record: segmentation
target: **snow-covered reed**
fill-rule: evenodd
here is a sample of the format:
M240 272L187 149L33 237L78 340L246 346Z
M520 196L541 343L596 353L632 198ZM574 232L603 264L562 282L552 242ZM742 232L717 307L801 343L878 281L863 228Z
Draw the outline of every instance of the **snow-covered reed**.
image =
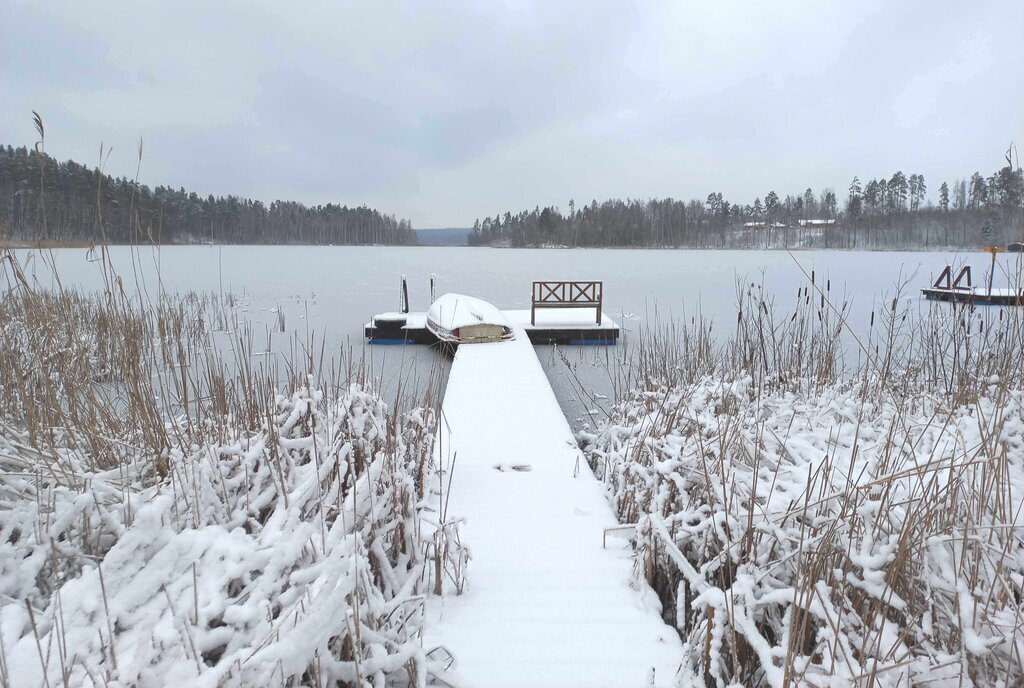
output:
M582 437L591 465L604 480L621 521L636 524L639 572L660 592L667 621L677 626L685 642L684 681L712 686L750 685L1007 686L1024 682L1024 523L1020 522L1024 493L1024 384L1020 355L1024 323L1015 311L939 309L913 321L892 302L878 314L870 335L845 356L840 349L845 312L811 284L794 309L780 313L756 288L742 290L736 335L721 343L699 319L648 337L640 345L630 393L623 394L606 423Z
M420 633L426 595L460 588L467 555L453 526L437 517L442 485L433 448L436 421L431 392L400 409L387 406L358 367L314 365L308 345L281 370L251 366L251 336L235 330L234 361L226 364L214 350L213 328L228 326L219 298L161 296L153 305L108 292L97 296L35 290L19 278L17 264L7 262L0 315L0 686L328 685L423 685L446 674L447 651L423 646Z

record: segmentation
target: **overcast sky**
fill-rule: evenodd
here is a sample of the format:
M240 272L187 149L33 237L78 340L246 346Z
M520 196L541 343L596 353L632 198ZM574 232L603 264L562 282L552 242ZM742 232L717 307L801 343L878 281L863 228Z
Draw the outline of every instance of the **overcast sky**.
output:
M134 176L138 138L145 140L141 181L216 194L369 205L412 220L416 227L469 226L475 218L511 210L625 197L704 198L712 190L744 205L773 189L782 196L810 187L845 189L852 177L890 176L896 169L924 174L933 198L941 180L996 170L1011 139L1024 146L1024 0L902 0L640 3L539 1L506 3L386 2L28 2L1 0L0 5L0 144L32 145L31 110L44 116L49 154L95 165L101 143L114 147L107 172Z

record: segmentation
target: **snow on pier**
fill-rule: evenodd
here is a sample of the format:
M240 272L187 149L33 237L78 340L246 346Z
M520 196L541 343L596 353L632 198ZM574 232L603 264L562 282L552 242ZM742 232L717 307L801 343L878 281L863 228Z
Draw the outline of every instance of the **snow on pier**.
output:
M580 452L523 326L517 323L515 340L458 347L444 397L438 450L444 466L451 471L447 520L462 517L461 539L471 550L465 593L432 600L427 623L426 646L445 645L456 657L455 673L460 687L638 686L671 686L681 659L681 643L675 631L661 621L657 596L643 583L634 582L629 543L610 535L603 548L604 531L618 525L603 493Z

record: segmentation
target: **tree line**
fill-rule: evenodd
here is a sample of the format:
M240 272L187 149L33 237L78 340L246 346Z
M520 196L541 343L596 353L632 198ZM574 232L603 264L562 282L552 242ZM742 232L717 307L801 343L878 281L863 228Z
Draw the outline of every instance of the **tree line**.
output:
M163 186L149 187L124 177L114 177L73 161L61 162L38 150L0 145L0 238L29 241L136 243L149 241L163 243L314 244L415 244L416 238L410 222L364 206L350 207L334 204L310 206L290 201L263 202L236 196L201 196L195 192Z
M781 197L773 190L749 204L730 203L719 191L709 194L705 200L637 199L594 201L579 208L570 200L567 214L553 206L477 219L469 238L470 245L511 246L616 246L712 248L803 247L838 248L890 248L971 247L1024 240L1024 171L1007 156L1007 165L988 177L976 172L969 178L940 184L936 203L929 199L925 176L898 171L891 176L862 182L855 176L843 197L828 187L816 193L811 189Z

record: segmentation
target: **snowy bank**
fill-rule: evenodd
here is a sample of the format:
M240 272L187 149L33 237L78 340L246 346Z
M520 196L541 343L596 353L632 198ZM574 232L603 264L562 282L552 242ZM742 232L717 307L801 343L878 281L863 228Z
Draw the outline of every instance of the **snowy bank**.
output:
M170 452L168 477L149 485L129 468L103 473L84 471L74 451L65 452L57 465L28 451L7 433L0 442L3 473L0 479L0 628L5 684L13 687L42 685L288 685L364 681L375 686L400 678L419 685L444 670L430 659L420 641L425 594L432 588L433 566L426 566L431 534L420 516L431 513L433 415L421 411L407 416L398 428L377 396L355 384L333 402L311 386L278 400L266 427L223 444Z
M887 395L866 395L862 386L836 383L813 389L765 391L742 373L640 390L618 403L607 423L582 437L590 463L605 483L621 521L636 525L638 570L661 594L667 618L683 635L689 680L698 685L844 686L873 678L875 685L1019 685L1023 679L1024 524L1020 523L1024 483L1024 391L991 382L972 405L950 406L934 394L920 393L910 402Z

